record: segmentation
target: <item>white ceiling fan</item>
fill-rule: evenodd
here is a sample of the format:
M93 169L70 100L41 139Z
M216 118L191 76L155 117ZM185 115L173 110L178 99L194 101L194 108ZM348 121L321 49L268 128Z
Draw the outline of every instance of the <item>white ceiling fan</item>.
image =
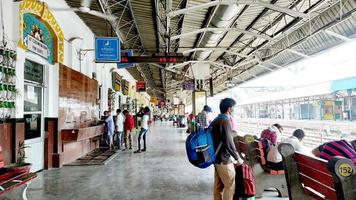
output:
M82 0L81 2L81 6L78 8L50 8L51 10L56 11L69 11L80 12L85 14L89 14L95 16L111 21L115 20L117 17L113 15L108 15L95 10L91 10L90 7L92 0Z

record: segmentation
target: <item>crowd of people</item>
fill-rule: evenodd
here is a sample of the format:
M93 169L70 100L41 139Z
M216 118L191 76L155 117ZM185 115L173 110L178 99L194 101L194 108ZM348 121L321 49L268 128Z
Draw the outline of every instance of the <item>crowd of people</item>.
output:
M235 167L243 163L239 152L237 152L233 139L236 134L234 121L232 116L236 102L230 98L226 98L221 101L219 106L220 110L220 114L211 122L207 116L208 113L212 112L211 108L206 105L201 112L196 116L191 113L188 117L189 123L188 132L194 132L202 128L206 129L210 126L213 139L214 146L216 153L216 157L214 165L215 170L214 181L214 200L232 200L235 192ZM294 130L291 136L282 140L280 138L283 132L283 127L279 124L276 123L261 132L260 137L256 137L263 145L267 162L267 167L276 170L283 170L283 166L282 157L278 150L278 145L282 143L288 143L292 145L295 151L307 153L305 148L302 142L306 134L302 129L298 129ZM321 145L310 152L315 156L323 159L328 160L335 156L340 156L350 159L356 166L356 140L349 142L345 140L339 140L335 141L331 141Z
M132 134L134 133L135 125L135 119L133 115L127 110L122 111L121 109L117 109L115 117L110 111L105 111L104 114L105 132L103 136L106 145L112 150L120 150L124 151L128 150L132 150ZM151 121L150 108L147 106L139 110L139 112L136 115L137 125L140 126L140 129L138 137L138 149L133 153L138 153L145 152L147 148L146 137L147 133L149 129L149 125ZM141 148L141 140L143 140L143 148ZM114 140L116 136L116 143L115 145Z

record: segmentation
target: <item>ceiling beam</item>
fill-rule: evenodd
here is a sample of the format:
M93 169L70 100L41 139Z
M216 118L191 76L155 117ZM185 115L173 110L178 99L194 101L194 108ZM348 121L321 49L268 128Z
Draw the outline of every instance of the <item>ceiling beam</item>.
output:
M169 69L178 68L184 67L185 66L189 64L200 63L208 63L215 66L218 66L231 69L233 68L232 66L217 62L208 60L190 60L192 61L188 61L178 64L169 66Z
M332 31L328 30L324 30L325 33L329 35L342 40L346 42L352 41L351 40L351 39L347 37Z
M305 54L293 49L287 49L288 52L289 50L289 52L300 56L305 58L309 58L310 56Z
M244 34L253 36L255 37L264 39L269 41L273 40L273 38L267 35L263 34L259 34L254 32L248 31L238 28L203 28L193 31L192 31L171 37L170 39L173 40L180 39L178 38L194 35L205 32L209 31L212 32L217 32L232 31L239 32Z
M248 57L248 55L232 51L233 49L234 48L230 48L230 50L225 50L228 48L218 47L214 47L212 48L195 48L184 51L183 50L183 54L185 54L197 51L224 51L226 53L236 55L240 57Z
M254 62L259 62L259 59L255 58L251 58L253 59L243 61L243 62L238 63L231 68L236 69L241 67L249 64L250 64Z
M308 18L308 15L304 13L298 12L294 10L279 6L266 2L259 0L216 0L207 3L201 4L187 8L174 11L173 11L169 13L168 14L169 17L173 17L179 15L188 13L197 10L199 10L219 5L244 4L247 5L256 5L265 7L278 12L285 13L291 16L303 18Z
M166 36L170 35L171 25L171 19L167 14L166 16ZM172 0L166 0L166 12L164 13L169 13L171 10L172 4ZM170 48L171 44L169 39L167 36L166 41L166 53L170 53Z
M166 71L168 71L175 74L182 75L183 75L188 78L193 79L193 78L187 75L177 71L170 68L164 67L158 64L154 63L150 63L150 65L157 67Z
M269 61L264 61L264 63L266 63L276 67L280 69L284 68L283 67L283 66L273 63Z
M256 66L262 68L263 68L271 72L274 72L274 70L268 67L261 64L260 64Z

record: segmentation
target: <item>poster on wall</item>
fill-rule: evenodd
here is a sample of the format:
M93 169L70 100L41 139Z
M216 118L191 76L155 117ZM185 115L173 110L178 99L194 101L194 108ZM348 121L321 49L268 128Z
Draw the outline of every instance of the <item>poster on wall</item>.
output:
M178 107L178 113L180 116L184 116L185 114L185 104L179 104Z
M323 103L323 112L324 110L323 115L324 116L323 119L326 120L332 120L333 118L333 101L329 100L325 100Z
M112 74L112 79L113 89L116 91L121 91L121 80L122 78L118 73L114 72Z
M204 106L207 104L207 96L206 91L194 91L193 94L193 110L195 115L196 115L202 111Z
M144 81L137 81L136 84L136 91L139 92L146 92L146 85Z

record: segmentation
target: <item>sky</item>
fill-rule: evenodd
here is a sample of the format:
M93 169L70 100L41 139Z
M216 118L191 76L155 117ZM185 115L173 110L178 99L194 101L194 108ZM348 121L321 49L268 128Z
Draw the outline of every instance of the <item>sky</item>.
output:
M242 101L246 102L246 98L250 98L257 95L261 95L261 93L256 93L255 90L260 87L275 87L288 89L312 85L345 78L356 77L356 55L355 51L356 47L356 40L347 42L338 46L317 54L310 57L294 63L281 69L251 80L244 83L236 87L226 91L208 100L214 103L224 97L229 96Z
M275 86L298 87L340 79L356 76L356 56L355 52L356 46L356 40L342 44L329 50L292 64L285 68L268 74L260 78L252 80L240 85L239 88L248 87Z
M263 87L275 87L289 89L311 85L352 77L356 77L356 39L349 42L346 42L340 45L325 51L319 53L310 57L294 63L281 69L251 80L244 83L234 88L228 90L208 99L208 104L212 105L215 115L219 112L218 106L221 99L227 97L233 97L238 103L241 102L247 103L249 99L256 99L255 96L263 96L263 94L256 92L256 88Z

